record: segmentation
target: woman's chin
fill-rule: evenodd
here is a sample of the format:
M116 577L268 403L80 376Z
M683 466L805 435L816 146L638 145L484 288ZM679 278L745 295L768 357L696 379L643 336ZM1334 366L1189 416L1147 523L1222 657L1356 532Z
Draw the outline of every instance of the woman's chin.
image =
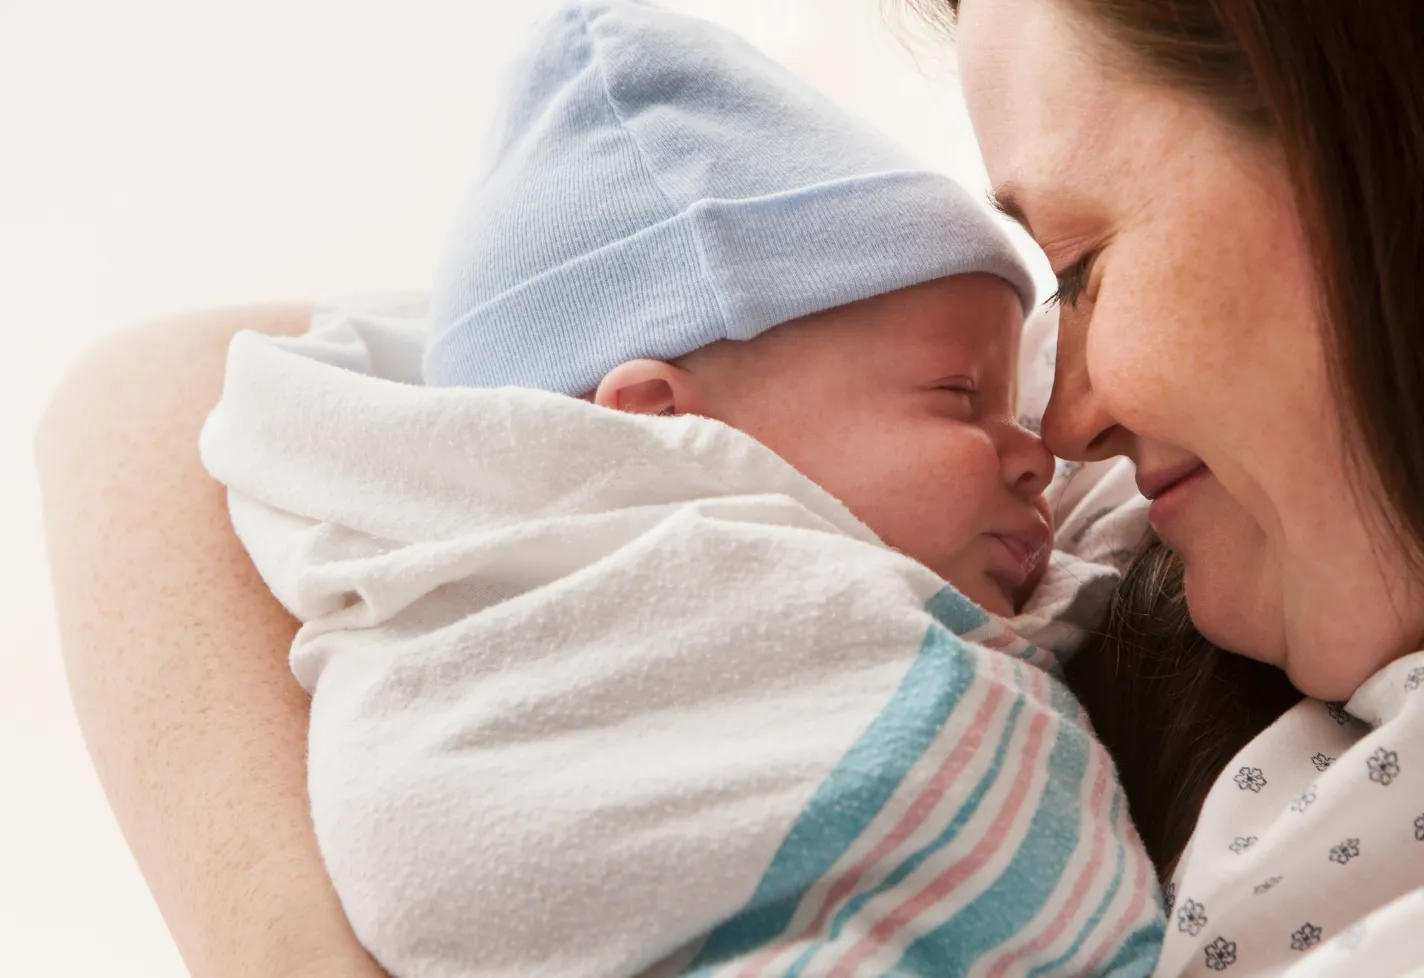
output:
M1228 651L1277 666L1284 665L1284 635L1278 603L1265 598L1260 583L1246 579L1239 562L1232 566L1211 566L1218 562L1182 557L1186 602L1192 623L1198 632L1210 642Z
M1325 701L1346 701L1371 674L1394 658L1419 648L1418 632L1389 614L1388 606L1369 607L1367 602L1353 602L1347 610L1340 603L1311 600L1299 593L1303 582L1281 576L1278 563L1262 561L1255 567L1239 553L1236 560L1210 561L1197 554L1183 557L1186 602L1192 623L1204 638L1223 649L1280 668L1302 694ZM1340 656L1341 647L1353 647L1354 655Z

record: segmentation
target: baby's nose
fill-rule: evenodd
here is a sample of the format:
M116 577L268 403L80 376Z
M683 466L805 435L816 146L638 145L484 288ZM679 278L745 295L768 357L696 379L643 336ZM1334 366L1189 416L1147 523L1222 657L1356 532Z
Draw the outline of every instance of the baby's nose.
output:
M1051 481L1055 468L1056 461L1039 436L1015 423L1009 423L1000 445L1001 464L1005 481L1018 496L1029 500L1043 493Z

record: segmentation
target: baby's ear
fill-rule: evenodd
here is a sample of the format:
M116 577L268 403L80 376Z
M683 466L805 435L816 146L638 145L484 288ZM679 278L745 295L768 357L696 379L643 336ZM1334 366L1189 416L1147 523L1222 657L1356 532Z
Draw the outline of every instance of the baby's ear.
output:
M635 414L672 415L703 413L698 381L688 370L668 362L646 359L624 362L611 370L599 384L593 399L596 405Z

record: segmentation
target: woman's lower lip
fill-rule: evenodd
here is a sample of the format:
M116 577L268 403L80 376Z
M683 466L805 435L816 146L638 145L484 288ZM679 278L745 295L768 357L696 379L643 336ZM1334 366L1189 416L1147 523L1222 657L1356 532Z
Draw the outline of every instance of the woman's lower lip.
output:
M1196 490L1211 474L1209 469L1203 465L1195 471L1171 485L1152 500L1149 510L1149 522L1159 533L1188 505Z

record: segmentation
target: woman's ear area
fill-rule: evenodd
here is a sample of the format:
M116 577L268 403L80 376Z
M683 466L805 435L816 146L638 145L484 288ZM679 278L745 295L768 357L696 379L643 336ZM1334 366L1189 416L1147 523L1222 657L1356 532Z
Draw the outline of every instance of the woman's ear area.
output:
M608 372L599 384L593 396L593 402L599 406L635 414L674 415L703 413L704 406L700 383L690 371L673 363L648 359L639 359L622 363Z

